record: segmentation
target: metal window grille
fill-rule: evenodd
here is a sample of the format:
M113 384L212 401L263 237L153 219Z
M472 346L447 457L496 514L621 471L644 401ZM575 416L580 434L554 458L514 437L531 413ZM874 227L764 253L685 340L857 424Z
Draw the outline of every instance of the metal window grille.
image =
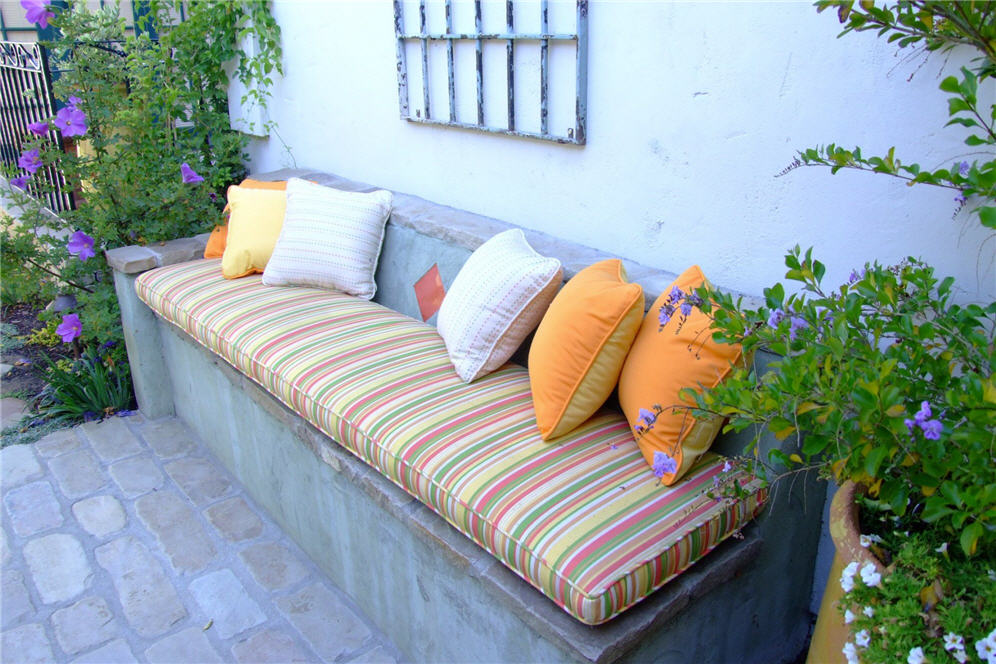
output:
M16 165L21 152L25 137L29 135L27 124L34 122L40 122L51 118L55 112L55 101L52 94L46 51L38 43L0 42L0 160L12 166ZM45 195L46 206L55 211L71 209L74 204L72 195L61 172L54 164L45 164L27 185L33 194L37 194L36 181L44 182L50 189ZM51 134L61 145L61 135L55 130Z
M446 24L444 32L430 32L427 25L426 0L419 0L419 33L405 31L402 0L394 0L395 28L397 47L399 99L401 117L409 122L472 129L493 133L545 140L565 144L585 145L586 139L587 56L587 0L576 0L576 31L572 33L550 33L548 24L549 12L548 0L540 1L540 31L536 33L516 32L514 28L514 0L506 0L504 32L487 32L483 30L481 0L474 0L475 32L454 32L452 0L445 0L444 7ZM573 44L575 52L574 125L561 134L552 132L549 120L550 72L549 51L552 42ZM516 45L527 41L539 44L540 79L539 90L539 131L525 130L517 126L515 92ZM499 122L486 116L483 51L485 42L506 42L505 77L507 97L505 117ZM457 116L457 87L455 75L454 43L463 41L474 43L476 74L476 122L460 121ZM430 93L430 77L429 54L431 46L437 43L445 43L448 87L447 111L435 112ZM409 43L417 44L420 50L422 91L421 108L412 114L410 106L406 50Z

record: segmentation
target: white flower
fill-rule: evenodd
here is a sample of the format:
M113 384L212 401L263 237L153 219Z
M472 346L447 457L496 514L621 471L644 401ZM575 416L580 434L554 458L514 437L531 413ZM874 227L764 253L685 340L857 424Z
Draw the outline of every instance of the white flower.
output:
M863 610L863 614L869 618L875 617L874 616L875 612L873 608L870 606L865 606Z
M915 647L910 650L907 660L907 664L924 664L926 661L923 651L922 647Z
M848 664L858 664L859 660L856 648L854 644L850 642L846 642L842 650L842 652L845 656L847 660Z
M857 561L852 561L843 569L842 576L847 576L852 577L856 576L859 570L859 565Z
M964 650L964 642L963 637L950 631L949 633L944 636L944 649L947 651L960 650Z
M855 618L855 616L851 610L847 609L844 614L844 624L848 624L852 623Z
M722 470L724 473L729 472L731 471L733 467L731 463L727 461L723 464Z
M992 662L996 662L996 639L993 632L985 639L980 640L975 643L975 647L978 655L983 661Z
M987 574L990 581L996 582L996 571L989 569L991 570L987 570Z
M945 542L934 550L938 553L945 554L948 548L948 544L949 543Z
M865 629L860 631L855 634L855 641L856 645L865 648L867 648L870 642L870 635L869 630Z
M842 575L840 582L842 588L845 593L850 593L853 589L855 584L854 582L854 578L851 576Z
M958 650L954 652L953 651L952 656L961 664L965 664L968 660L967 653L963 650Z
M870 536L863 534L859 536L859 542L862 547L867 548L871 546L872 540Z
M868 587L875 587L881 584L881 574L876 571L874 564L869 562L864 565L860 570L861 578Z

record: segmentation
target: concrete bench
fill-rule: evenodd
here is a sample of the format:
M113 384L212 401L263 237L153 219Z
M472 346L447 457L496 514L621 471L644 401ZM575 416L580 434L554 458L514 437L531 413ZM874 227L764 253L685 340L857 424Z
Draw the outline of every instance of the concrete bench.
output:
M203 250L203 236L152 247L128 247L108 252L115 276L140 408L151 417L175 412L193 428L284 528L414 661L644 661L776 661L793 659L806 640L809 624L808 606L822 501L812 482L801 482L790 491L774 497L760 521L744 529L744 539L727 542L645 600L602 626L580 624L430 510L347 451L218 356L202 347L183 331L159 318L135 296L134 278L147 269L198 258ZM475 247L509 225L397 193L377 276L380 304L415 317L418 311L411 285L435 262L447 284ZM568 276L606 255L527 231L530 242L539 252L561 258ZM347 190L364 191L374 188L325 174L298 171L269 174L270 180L298 176ZM672 276L627 263L629 275L645 286L650 302ZM736 453L744 447L742 437L725 436L717 443L721 452Z

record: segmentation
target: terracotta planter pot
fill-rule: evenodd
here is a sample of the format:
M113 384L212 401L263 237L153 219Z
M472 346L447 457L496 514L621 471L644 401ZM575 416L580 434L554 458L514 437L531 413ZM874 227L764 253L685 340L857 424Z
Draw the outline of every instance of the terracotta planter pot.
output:
M844 568L850 563L855 561L861 566L871 562L880 574L885 574L885 567L866 547L861 547L857 504L855 499L860 487L849 481L838 489L831 503L829 529L835 548L835 555L824 592L818 617L807 658L807 664L820 664L846 661L841 649L851 636L849 627L845 624L838 606L844 595L840 580Z

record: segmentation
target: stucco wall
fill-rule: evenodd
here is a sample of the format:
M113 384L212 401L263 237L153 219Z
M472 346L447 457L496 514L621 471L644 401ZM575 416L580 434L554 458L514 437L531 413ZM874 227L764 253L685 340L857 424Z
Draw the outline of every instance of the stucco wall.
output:
M937 88L941 66L951 73L969 54L910 60L870 33L835 39L840 28L834 15L820 15L807 3L696 3L592 1L589 13L588 144L580 147L411 124L399 119L392 3L386 0L308 2L275 0L274 14L283 32L285 76L277 79L269 112L294 160L275 137L252 143L252 170L263 171L293 165L322 169L539 230L675 272L696 261L717 284L754 294L784 275L782 256L791 245L815 246L832 283L845 280L852 268L873 259L891 263L909 255L921 256L958 281L968 299L996 296L995 241L964 213L954 216L953 191L920 186L912 189L889 177L806 168L774 178L792 159L796 149L831 141L880 153L895 144L902 158L933 168L966 157L960 127L946 128L946 101Z

